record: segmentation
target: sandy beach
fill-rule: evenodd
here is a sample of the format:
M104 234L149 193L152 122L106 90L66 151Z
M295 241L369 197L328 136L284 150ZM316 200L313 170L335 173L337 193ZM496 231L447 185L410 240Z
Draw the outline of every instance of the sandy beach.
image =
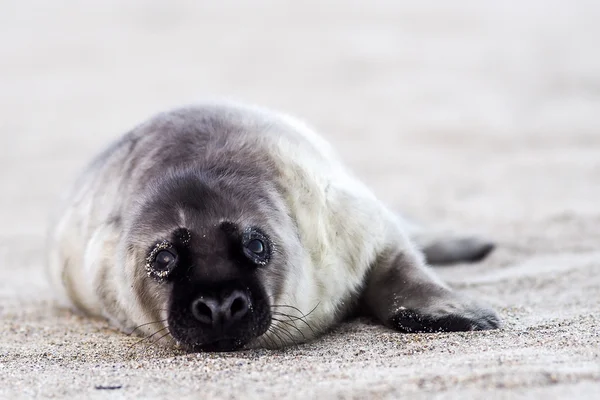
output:
M10 0L0 3L0 138L3 144L0 172L0 398L196 398L201 399L366 398L598 398L600 394L600 50L600 1L421 2L378 0L370 2L257 0L250 2L135 1L74 2L68 6L39 0ZM236 99L283 110L307 120L335 146L345 161L390 207L432 227L493 238L498 249L483 263L437 268L438 273L455 288L486 300L497 309L505 322L501 330L469 333L400 334L362 320L343 324L316 341L282 350L256 350L222 354L180 354L114 331L105 321L85 319L56 307L44 273L44 237L50 209L81 168L106 144L155 112L211 97Z

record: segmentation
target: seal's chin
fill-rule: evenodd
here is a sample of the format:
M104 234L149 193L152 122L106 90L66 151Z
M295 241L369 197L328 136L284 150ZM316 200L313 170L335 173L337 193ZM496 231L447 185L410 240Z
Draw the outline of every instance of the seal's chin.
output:
M197 343L191 344L177 340L177 344L179 348L190 353L205 352L230 352L242 350L255 349L261 347L262 341L259 339L264 335L262 334L257 337L252 337L244 336L244 338L224 337L202 343Z
M234 339L224 338L211 343L200 345L194 345L191 350L193 352L230 352L240 350L245 346L247 342L238 339Z
M231 332L225 333L221 336L220 334L207 335L200 332L195 332L182 337L180 332L174 331L169 327L170 334L176 341L179 347L185 351L192 353L197 352L229 352L258 347L256 343L260 341L259 338L264 334L267 329L260 327L246 331Z

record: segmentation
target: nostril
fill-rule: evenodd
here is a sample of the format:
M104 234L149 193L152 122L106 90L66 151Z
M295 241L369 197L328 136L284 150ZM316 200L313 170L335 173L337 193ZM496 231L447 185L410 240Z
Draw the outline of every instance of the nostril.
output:
M243 291L235 290L224 297L220 300L214 297L205 295L198 298L192 302L191 307L192 314L197 321L203 324L216 328L220 326L228 326L232 323L238 322L247 314L251 307L249 298Z
M207 318L209 321L212 320L212 310L204 303L199 303L197 306L196 311L199 315L200 317Z
M212 324L215 316L213 312L214 307L211 307L212 303L210 300L198 299L192 303L192 313L197 320L203 323L208 324Z
M236 297L232 303L230 309L231 317L234 318L239 318L246 314L246 312L248 308L247 302L245 298L240 296L241 297Z

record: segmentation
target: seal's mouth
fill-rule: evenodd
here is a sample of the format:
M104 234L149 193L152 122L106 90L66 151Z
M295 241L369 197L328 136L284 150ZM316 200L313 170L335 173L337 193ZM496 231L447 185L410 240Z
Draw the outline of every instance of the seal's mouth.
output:
M240 350L246 345L246 341L242 341L238 339L230 338L224 338L213 342L205 344L199 345L194 345L192 348L192 352L230 352Z
M257 338L267 331L271 323L270 319L262 326L255 326L249 330L245 329L236 330L232 332L223 333L216 335L207 333L201 330L197 330L193 332L188 331L188 335L183 335L171 326L169 326L169 332L183 350L191 353L198 352L229 352L241 350L254 343Z

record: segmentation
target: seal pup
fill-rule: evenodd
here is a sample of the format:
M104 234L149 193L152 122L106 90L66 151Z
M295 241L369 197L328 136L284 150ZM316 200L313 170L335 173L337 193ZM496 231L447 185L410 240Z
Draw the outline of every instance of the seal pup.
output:
M485 305L456 293L433 274L425 259L438 263L481 260L492 248L492 244L475 239L434 238L413 229L381 203L363 184L348 171L329 144L309 127L289 116L257 107L231 104L206 104L164 112L139 125L99 155L82 174L66 197L49 235L48 270L53 287L64 302L87 315L103 317L122 330L146 336L158 335L191 351L233 350L248 346L279 347L312 339L352 313L363 312L389 327L404 332L468 331L497 328L500 322L496 313Z

